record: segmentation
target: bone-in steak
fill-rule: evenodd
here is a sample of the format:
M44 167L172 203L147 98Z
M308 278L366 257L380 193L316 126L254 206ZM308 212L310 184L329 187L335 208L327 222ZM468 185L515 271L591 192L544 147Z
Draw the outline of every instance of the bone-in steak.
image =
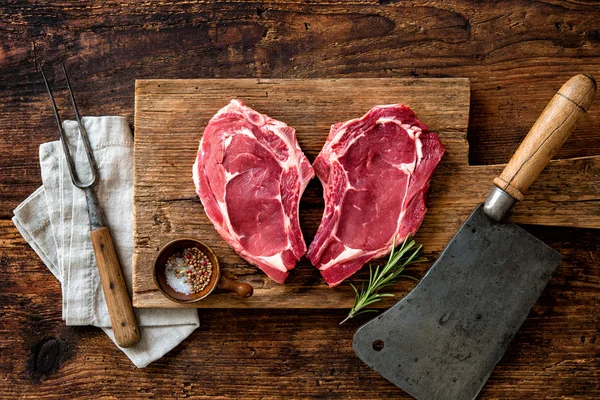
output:
M299 146L295 136L295 130L282 122L255 111L237 100L233 100L212 118L204 131L193 172L194 182L206 213L218 232L238 254L250 263L258 267L276 282L283 283L288 276L288 272L306 252L306 245L299 225L298 214L299 200L307 184L314 176L314 171Z
M330 286L335 286L357 271L368 261L389 254L394 238L399 243L416 232L420 225L426 212L425 199L430 179L444 152L444 148L435 133L429 132L427 126L420 122L409 107L402 105L375 106L361 118L333 125L323 148L313 164L316 173L324 187L325 208L322 220L315 237L308 250L307 257L319 270Z

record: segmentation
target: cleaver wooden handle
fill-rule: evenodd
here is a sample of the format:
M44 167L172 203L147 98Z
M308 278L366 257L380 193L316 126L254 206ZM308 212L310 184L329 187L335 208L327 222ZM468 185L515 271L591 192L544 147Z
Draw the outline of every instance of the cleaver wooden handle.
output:
M586 113L594 99L597 87L595 79L591 75L579 74L572 78L563 85L548 104L523 141L500 176L494 179L495 185L517 200L523 200L524 194L546 165L550 161L572 132L575 124L580 117Z
M121 266L117 257L110 232L107 227L102 227L91 231L91 239L104 294L112 326L116 341L119 346L124 348L133 346L139 342L141 338L139 329L127 288L122 272Z

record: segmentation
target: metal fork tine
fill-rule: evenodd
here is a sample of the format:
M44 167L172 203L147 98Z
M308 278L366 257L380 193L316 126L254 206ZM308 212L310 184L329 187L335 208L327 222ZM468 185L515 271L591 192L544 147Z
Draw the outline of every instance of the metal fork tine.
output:
M84 188L91 187L97 180L97 166L89 141L88 136L77 108L66 70L63 63L61 62L62 69L64 74L70 97L72 106L73 106L81 137L83 141L86 154L92 175L92 179L86 183L81 182L77 173L74 161L68 145L67 140L53 95L49 84L43 69L39 64L37 65L40 70L50 98L60 136L61 142L73 184L79 188Z
M62 130L62 124L58 111L52 92L43 69L38 63L37 66L39 70L40 70L49 96L58 128L61 139L63 135Z
M85 127L82 121L75 101L73 92L71 88L70 82L64 65L61 61L61 66L64 74L66 83L70 97L73 109L74 109L76 120L78 124L85 149L87 158L90 164L92 172L92 182L88 186L93 185L97 179L97 166Z

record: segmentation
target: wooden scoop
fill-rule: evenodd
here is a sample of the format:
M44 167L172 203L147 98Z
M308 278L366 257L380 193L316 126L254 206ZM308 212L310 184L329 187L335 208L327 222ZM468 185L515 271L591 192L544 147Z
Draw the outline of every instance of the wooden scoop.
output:
M220 272L220 267L218 259L210 247L198 240L189 238L185 238L172 241L166 244L159 252L154 263L154 279L158 288L166 297L175 302L184 304L197 302L205 298L209 295L217 288L224 290L235 292L241 297L247 298L252 296L253 292L252 286L246 283L240 282L224 276ZM177 252L181 252L188 248L197 248L207 256L212 265L212 275L209 284L200 292L189 294L180 293L175 290L167 283L166 274L167 259Z

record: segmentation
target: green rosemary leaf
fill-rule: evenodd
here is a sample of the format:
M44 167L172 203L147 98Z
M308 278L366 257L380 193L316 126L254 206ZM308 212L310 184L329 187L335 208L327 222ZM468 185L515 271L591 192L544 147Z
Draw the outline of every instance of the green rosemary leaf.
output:
M349 314L344 320L340 322L340 326L341 325L349 319L361 314L371 312L378 312L378 310L370 309L366 309L353 313Z
M354 291L356 295L357 298L359 295L358 289L351 283L350 284ZM356 297L355 299L355 305L356 303Z
M362 304L364 308L376 302L382 301L381 300L381 298L379 296L375 298L371 298L370 300L366 301Z
M409 275L402 274L397 276L400 276L398 277L410 279L415 281L419 281L420 280L414 277Z
M401 245L399 249L396 249L397 244L396 242L396 238L394 238L392 244L392 249L388 258L388 265L390 261L394 259L395 256L397 256L398 252L402 251L402 247Z
M394 297L394 294L388 293L379 293L380 290L395 284L402 278L408 278L417 281L419 280L403 273L405 268L412 263L423 261L423 259L417 258L422 249L422 245L417 245L414 240L405 239L401 245L397 248L394 240L390 254L386 264L376 266L375 270L369 265L369 280L363 283L360 291L351 283L350 283L355 293L355 298L354 303L348 315L340 324L340 325L349 319L366 312L378 312L378 310L365 308L388 297Z

